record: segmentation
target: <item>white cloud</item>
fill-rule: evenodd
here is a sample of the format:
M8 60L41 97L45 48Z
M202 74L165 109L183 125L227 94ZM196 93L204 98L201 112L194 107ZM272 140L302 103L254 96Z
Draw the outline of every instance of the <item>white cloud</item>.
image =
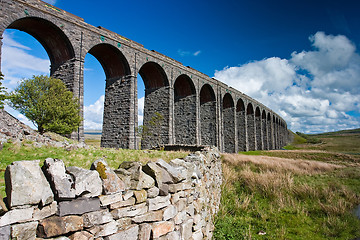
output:
M249 63L235 67L227 67L214 73L216 78L260 101L278 113L287 121L289 128L295 131L302 131L308 133L330 131L360 127L360 119L347 113L351 111L356 113L360 113L360 58L353 43L343 35L334 36L319 32L309 38L314 49L311 51L293 52L290 59L282 59L275 57Z
M200 50L193 52L189 51L185 51L181 49L177 49L179 50L177 51L179 55L183 57L186 56L198 56L201 52Z
M138 124L139 126L143 124L144 107L144 101L145 97L141 97L143 98L139 98L138 101Z
M104 106L104 95L103 95L93 104L88 105L90 106L84 106L84 129L93 129L98 130L102 129L103 116Z
M52 5L55 5L57 1L55 0L43 0L43 1L48 3Z

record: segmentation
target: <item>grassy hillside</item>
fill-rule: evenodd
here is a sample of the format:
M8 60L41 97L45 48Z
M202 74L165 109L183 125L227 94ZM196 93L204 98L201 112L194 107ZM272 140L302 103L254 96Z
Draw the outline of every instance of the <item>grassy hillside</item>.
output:
M251 152L244 154L223 154L223 162L224 182L222 188L221 208L216 220L215 239L354 239L360 236L360 221L354 216L353 211L360 203L360 157L359 140L360 132L356 130L308 136L312 138L319 139L321 143L313 144L305 143L309 141L299 136L295 136L293 144L287 148L295 150L259 151ZM309 142L317 142L311 138Z

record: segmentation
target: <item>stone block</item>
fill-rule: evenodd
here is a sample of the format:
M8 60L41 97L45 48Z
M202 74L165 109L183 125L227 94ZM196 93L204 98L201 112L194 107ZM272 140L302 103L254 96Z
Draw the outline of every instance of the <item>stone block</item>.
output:
M123 197L121 192L118 193L106 195L100 195L99 197L101 205L102 206L106 206L123 200Z
M105 160L101 159L97 159L93 164L92 163L91 170L95 170L99 173L101 180L102 178L103 192L104 194L108 194L117 193L125 190L125 184L115 173L108 165Z
M130 225L124 229L119 231L115 234L108 236L104 237L104 240L115 240L124 239L128 240L133 239L138 239L139 230L139 226L137 225Z
M100 200L97 198L87 198L83 199L76 199L71 201L67 201L59 202L58 205L58 210L57 214L60 216L71 215L75 215L73 214L80 215L89 212L97 211L100 210Z
M158 185L159 191L159 195L162 196L167 196L169 193L169 185L167 184L163 184L159 186Z
M37 235L40 237L45 237L45 238L63 235L70 232L79 231L83 229L83 218L80 216L67 216L63 217L53 216L51 217L43 220L39 222L38 228L37 231Z
M186 208L186 212L192 217L193 217L195 212L194 209L194 205L193 204L189 204Z
M0 240L9 240L11 236L10 237L11 231L10 225L6 225L8 226L4 226L0 227Z
M159 194L159 188L155 187L153 187L147 190L148 199L149 198L153 198L158 196Z
M57 200L70 199L76 198L75 197L75 187L74 180L71 175L67 174L66 171L64 162L62 160L58 159L47 158L44 162L42 169L46 177L49 182Z
M147 197L147 193L146 190L143 189L139 191L134 191L134 195L136 200L136 204L138 204L146 201Z
M133 222L136 223L150 222L161 221L163 218L163 211L161 210L157 210L159 211L152 211L146 212L146 213L142 215L138 215L133 218L132 219Z
M25 223L17 224L11 226L11 235L12 239L16 239L20 240L24 239L29 240L35 240L36 238L36 232L38 224L38 222L29 222Z
M76 232L73 234L69 236L70 240L93 240L95 239L93 235L90 233L86 231L82 231L80 232Z
M111 210L124 207L134 205L135 203L135 199L134 197L130 197L130 198L124 201L120 201L112 204L110 204L110 208Z
M73 177L75 185L75 192L76 196L86 197L87 198L100 196L102 192L102 182L100 178L99 174L97 171L84 169L78 167L72 166L66 168L67 173L68 173Z
M146 223L139 225L139 238L137 239L142 240L150 240L152 227L151 228L151 224Z
M165 235L160 237L160 238L157 239L161 240L179 240L181 239L180 232L178 231L172 231Z
M4 203L3 198L0 193L0 215L1 215L8 211L8 210L5 203Z
M108 210L109 209L100 210L100 211L85 213L83 216L84 227L88 227L86 228L92 227L95 225L99 225L107 223L112 221L114 219Z
M149 211L156 210L163 208L170 205L170 194L166 196L159 196L155 198L149 199L148 198L147 203L149 207Z
M172 178L168 172L154 163L153 162L149 162L142 168L145 173L149 175L154 179L155 179L156 183L155 183L157 187L159 187L163 184L171 183L175 183L174 182Z
M117 220L116 220L119 230L123 230L124 229L132 223L131 218L125 217L127 218L121 218Z
M187 217L185 209L184 211L178 212L174 219L175 224L179 224L183 223L183 222L186 218Z
M134 195L134 191L133 190L130 190L126 191L123 195L123 200L127 201L125 200L127 200Z
M148 206L147 208L146 203L142 203L137 205L126 207L113 210L111 213L113 215L114 219L117 219L125 217L132 217L134 216L143 214L147 212L148 210Z
M49 184L39 165L40 161L36 160L37 161L22 161L14 162L10 165L7 166L5 173L5 180L8 205L12 207L24 205L35 205L40 204L44 206L54 201L54 196Z
M107 236L116 233L118 230L118 226L116 221L112 221L105 224L101 225L99 225L95 226L87 230L91 233L91 234L95 236L96 238L101 237Z
M166 221L173 218L174 217L175 217L178 212L175 206L171 205L170 205L164 209L163 218L164 221Z
M23 222L31 220L34 212L34 208L30 207L32 208L18 209L14 209L7 212L2 216L0 218L0 227L16 223Z
M202 240L203 238L203 234L201 230L197 230L199 231L193 232L192 236L192 240Z
M186 169L183 167L176 167L172 166L163 160L161 159L160 159L155 163L159 166L166 170L170 175L173 179L175 183L177 183L185 179L186 179L187 173Z
M180 231L181 233L182 239L187 240L191 238L192 237L192 233L193 219L188 219L187 221L182 224L181 225Z
M150 176L142 171L139 171L139 177L137 181L136 180L132 180L132 189L140 190L143 189L147 189L151 188L155 186L155 180Z
M159 238L159 237L164 235L168 233L173 231L175 226L174 223L175 222L167 221L163 221L161 222L157 222L152 224L152 232L153 238Z
M179 210L179 212L184 210L185 208L186 210L187 203L187 199L185 198L180 198L178 202L175 203L175 205L177 209L178 212Z
M41 220L45 218L49 217L56 214L57 210L57 202L55 201L51 203L51 204L44 207L40 209L39 208L35 208L33 214L33 220Z
M182 183L173 184L169 184L169 191L170 193L174 193L185 190L190 189L191 189L191 183L189 182L180 182Z

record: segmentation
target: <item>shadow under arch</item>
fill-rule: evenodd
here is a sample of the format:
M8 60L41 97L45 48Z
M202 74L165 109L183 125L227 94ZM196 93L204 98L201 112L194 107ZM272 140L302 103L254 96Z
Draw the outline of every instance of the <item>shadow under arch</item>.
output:
M228 93L226 93L223 98L222 108L223 110L223 127L224 151L230 153L234 153L235 151L235 115L234 102L232 96Z
M247 106L246 112L247 116L247 127L248 135L247 133L248 139L248 149L249 151L253 151L257 148L255 146L256 142L255 123L255 118L253 106L250 102Z
M59 78L65 81L68 85L68 80L61 77L65 75L56 71L60 70L61 66L73 59L75 55L73 46L68 38L62 30L57 26L51 22L46 19L41 18L37 17L24 17L16 20L9 24L6 29L14 29L22 31L27 33L34 37L45 49L49 57L51 64L50 75Z
M216 100L215 93L213 89L208 83L202 86L200 93L200 125L201 123L200 130L201 140L200 144L203 145L217 146L216 122Z
M243 100L240 98L237 102L236 108L237 120L238 138L238 150L241 151L246 151L246 133L247 135L246 126L246 119L245 106Z
M132 113L130 105L135 101L131 96L132 80L130 68L127 60L120 50L111 44L101 43L91 47L87 53L93 56L101 65L106 77L105 93L101 145L102 147L125 148L131 148L133 143L135 140L135 130L131 127L131 123L135 117Z
M179 144L196 145L196 129L197 125L196 120L196 92L194 84L190 77L184 74L182 74L176 78L174 85L174 123L175 143Z
M170 88L168 78L163 68L158 63L152 62L147 62L141 66L139 73L144 82L145 90L144 110L143 129L141 143L141 148L146 149L170 143L170 126L169 122L170 110Z

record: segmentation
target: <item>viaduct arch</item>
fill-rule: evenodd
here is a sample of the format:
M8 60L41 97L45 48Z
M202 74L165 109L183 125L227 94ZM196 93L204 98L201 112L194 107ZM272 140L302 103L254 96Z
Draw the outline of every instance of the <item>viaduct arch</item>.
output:
M101 145L107 147L136 149L139 145L136 134L137 118L137 76L139 73L145 83L144 121L148 134L144 136L141 142L141 148L149 148L156 144L216 145L223 152L233 152L266 149L279 149L288 142L287 124L280 116L259 102L219 81L164 55L153 50L147 50L140 44L101 27L95 27L88 24L81 18L39 0L2 0L0 4L0 55L3 34L6 29L16 29L30 34L40 42L48 54L51 63L50 72L51 76L61 79L80 101L82 115L83 113L83 64L86 53L93 55L103 67L106 78L103 129ZM84 130L82 125L77 132L72 133L72 137L83 141Z

